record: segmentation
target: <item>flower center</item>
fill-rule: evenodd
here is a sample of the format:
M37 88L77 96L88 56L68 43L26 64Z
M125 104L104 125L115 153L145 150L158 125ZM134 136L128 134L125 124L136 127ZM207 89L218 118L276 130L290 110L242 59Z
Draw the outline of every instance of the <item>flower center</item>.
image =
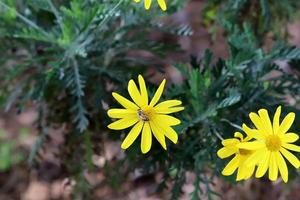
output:
M143 121L150 121L150 120L154 113L153 109L148 107L149 108L142 109L138 109L137 114L139 118Z
M250 150L240 149L239 150L239 154L244 155L248 155L252 152Z
M266 148L267 146L268 150L273 151L279 151L281 147L281 139L276 135L269 135L266 139Z

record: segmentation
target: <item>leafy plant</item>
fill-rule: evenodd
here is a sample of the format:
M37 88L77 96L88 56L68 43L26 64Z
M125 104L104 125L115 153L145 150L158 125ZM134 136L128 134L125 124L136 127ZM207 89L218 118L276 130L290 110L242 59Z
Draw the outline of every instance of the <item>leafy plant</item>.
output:
M112 1L105 0L95 1L74 0L70 1L22 1L0 0L0 56L0 105L7 111L15 108L21 113L28 101L35 103L39 115L36 123L40 134L30 153L30 163L37 163L36 154L47 136L50 128L64 126L66 143L62 150L67 154L62 156L63 164L70 175L80 182L75 194L83 197L89 196L92 189L84 179L81 171L86 167L92 171L91 157L99 141L105 138L120 140L121 134L108 134L107 124L111 121L106 114L107 107L115 107L115 103L110 94L114 89L125 93L127 81L139 74L146 74L149 69L162 73L164 68L153 60L142 56L144 52L163 59L170 51L180 51L179 47L150 39L149 35L155 30L170 34L188 36L194 33L189 24L165 24L161 18L164 14L154 6L150 11L145 12L142 5L134 3L130 0ZM215 1L208 1L204 15L208 28L218 25L222 26L226 35L230 56L226 58L217 58L211 50L206 50L201 57L191 57L190 63L174 63L184 80L182 85L170 85L162 98L169 99L181 99L185 108L184 112L176 114L183 123L175 129L179 134L179 145L168 145L168 151L163 151L155 141L148 156L140 155L137 141L126 153L126 157L115 163L109 163L105 166L113 178L112 185L116 185L116 180L135 168L140 168L146 173L161 171L165 174L159 188L164 188L169 180L173 181L171 198L175 199L180 196L186 172L191 171L197 175L194 181L195 190L191 195L192 200L206 196L210 199L217 194L213 189L212 176L219 176L224 163L216 157L216 153L222 139L232 136L250 112L263 108L273 110L280 104L299 114L299 71L300 49L288 46L285 42L285 37L280 34L279 26L286 23L295 16L293 10L299 7L299 2L295 0L287 1L250 1L246 0L232 1ZM274 40L276 44L270 51L265 51L263 39L270 32L275 35ZM177 0L170 3L166 14L172 14L186 2ZM286 73L277 62L284 61L297 73ZM291 96L295 101L294 105L286 104L285 96ZM7 144L4 151L10 152L14 144ZM275 71L280 72L281 76L276 77L268 76ZM154 91L155 85L150 85L150 91ZM300 126L296 125L294 130L299 132ZM123 165L129 166L127 170L121 169Z
M13 166L19 163L24 160L24 156L23 154L17 147L16 141L5 141L5 139L4 139L6 134L4 130L0 130L0 171L4 172L8 170Z

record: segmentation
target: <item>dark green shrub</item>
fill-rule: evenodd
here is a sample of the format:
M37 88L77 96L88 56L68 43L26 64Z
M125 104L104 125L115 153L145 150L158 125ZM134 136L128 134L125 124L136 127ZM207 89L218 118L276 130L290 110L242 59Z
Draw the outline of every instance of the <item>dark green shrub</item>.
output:
M157 71L164 70L159 64L130 53L138 51L146 51L163 59L168 52L179 51L179 47L149 39L150 31L160 31L178 35L192 34L189 26L166 25L158 19L166 13L154 7L146 12L141 5L134 4L131 0L117 1L89 1L77 0L69 1L33 0L21 1L1 0L0 5L0 64L0 103L7 112L14 108L21 113L27 102L34 102L39 115L36 123L40 133L40 137L32 149L30 156L31 163L35 163L35 156L50 128L64 126L67 133L65 147L74 150L64 162L69 174L81 181L83 168L92 168L91 157L99 138L106 138L109 131L106 127L110 120L107 116L105 107L117 104L111 96L112 89L125 93L128 80L146 72L150 66ZM191 195L192 199L198 199L202 193L210 197L216 193L212 190L211 176L220 176L220 170L224 164L215 154L220 147L220 139L230 137L247 118L248 113L263 108L273 110L280 104L299 115L299 84L298 65L300 57L300 49L288 46L281 28L295 15L299 5L298 0L274 1L263 0L215 1L209 1L203 13L207 26L212 28L218 24L223 27L228 42L230 54L229 58L216 58L211 50L206 50L201 58L192 57L190 63L174 63L184 78L183 85L171 85L164 94L165 99L177 98L184 102L185 111L176 116L182 120L182 124L176 128L179 135L179 145L170 145L167 152L154 146L148 155L141 155L137 144L126 152L126 158L113 164L107 164L108 173L122 173L121 167L128 164L130 169L142 167L146 172L164 171L164 179L161 186L168 180L175 180L172 192L172 200L178 197L185 180L185 172L190 171L196 172L195 190ZM272 33L276 44L269 53L263 50L264 38L267 33ZM276 64L278 60L283 60L298 73L290 74L285 72ZM168 13L174 13L185 1L178 0L168 4ZM264 78L274 70L281 71L282 76L271 78ZM284 98L287 94L296 100L294 105L286 104ZM90 189L82 184L80 192L87 196ZM203 191L197 186L204 182L207 190ZM78 162L76 155L85 154ZM299 132L300 128L296 123L294 130ZM121 134L110 137L119 140ZM113 177L122 177L121 175L109 174ZM114 166L116 171L109 171ZM152 84L151 91L155 88Z

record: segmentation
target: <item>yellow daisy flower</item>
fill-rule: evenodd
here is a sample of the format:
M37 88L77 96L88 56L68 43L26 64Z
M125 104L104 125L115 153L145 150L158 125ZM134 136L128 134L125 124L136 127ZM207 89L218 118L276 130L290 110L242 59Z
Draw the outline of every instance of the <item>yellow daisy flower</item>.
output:
M243 138L243 136L240 132L236 132L234 135L235 138L226 139L221 142L224 147L220 149L217 153L218 156L222 159L235 155L233 159L226 165L222 172L223 175L228 176L233 174L236 169L237 169L237 174L236 181L244 180L249 179L252 175L255 169L255 166L248 166L245 162L252 153L253 152L249 150L239 149L237 145L242 143L247 142L252 138L249 137Z
M163 11L166 11L167 10L167 6L166 5L165 0L157 0L158 3L160 7ZM144 0L144 6L146 10L150 9L152 1L153 0ZM133 0L137 3L138 3L142 0Z
M273 120L273 125L271 122L268 113L267 109L259 109L258 114L254 113L250 113L249 117L257 129L252 129L247 126L243 123L243 129L245 132L256 140L238 144L237 146L242 149L254 151L254 152L246 161L249 166L253 166L258 165L258 167L255 175L257 178L262 177L269 169L269 179L273 181L277 180L279 171L284 182L288 182L288 170L285 159L289 161L295 168L300 168L300 162L297 157L287 150L300 152L300 147L291 143L296 142L299 138L298 134L287 132L291 126L294 121L295 117L295 113L289 113L283 120L280 125L280 121L281 107L279 106L276 111Z
M178 140L178 135L172 127L173 126L180 124L180 120L174 117L167 115L168 114L183 110L185 108L178 106L182 104L182 102L178 100L169 100L158 103L163 91L166 82L165 78L162 82L150 102L148 104L148 95L146 86L143 78L140 74L138 77L139 89L133 80L130 80L128 84L128 92L133 101L133 102L114 92L112 94L115 99L125 108L123 109L111 109L107 112L109 117L118 119L120 119L108 125L108 128L115 130L125 129L132 126L133 127L124 140L121 146L122 149L126 149L134 142L141 132L141 149L142 153L146 153L150 150L152 143L152 132L154 136L165 150L167 149L165 139L165 137L169 138L172 142L176 144Z

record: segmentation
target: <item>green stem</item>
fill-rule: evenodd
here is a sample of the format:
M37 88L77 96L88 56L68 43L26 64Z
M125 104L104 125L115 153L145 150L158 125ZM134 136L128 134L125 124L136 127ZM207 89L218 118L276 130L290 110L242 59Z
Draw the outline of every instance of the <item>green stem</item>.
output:
M53 12L62 31L63 31L63 26L62 19L58 11L54 5L53 4L51 0L47 0L48 3L51 8L51 9Z

